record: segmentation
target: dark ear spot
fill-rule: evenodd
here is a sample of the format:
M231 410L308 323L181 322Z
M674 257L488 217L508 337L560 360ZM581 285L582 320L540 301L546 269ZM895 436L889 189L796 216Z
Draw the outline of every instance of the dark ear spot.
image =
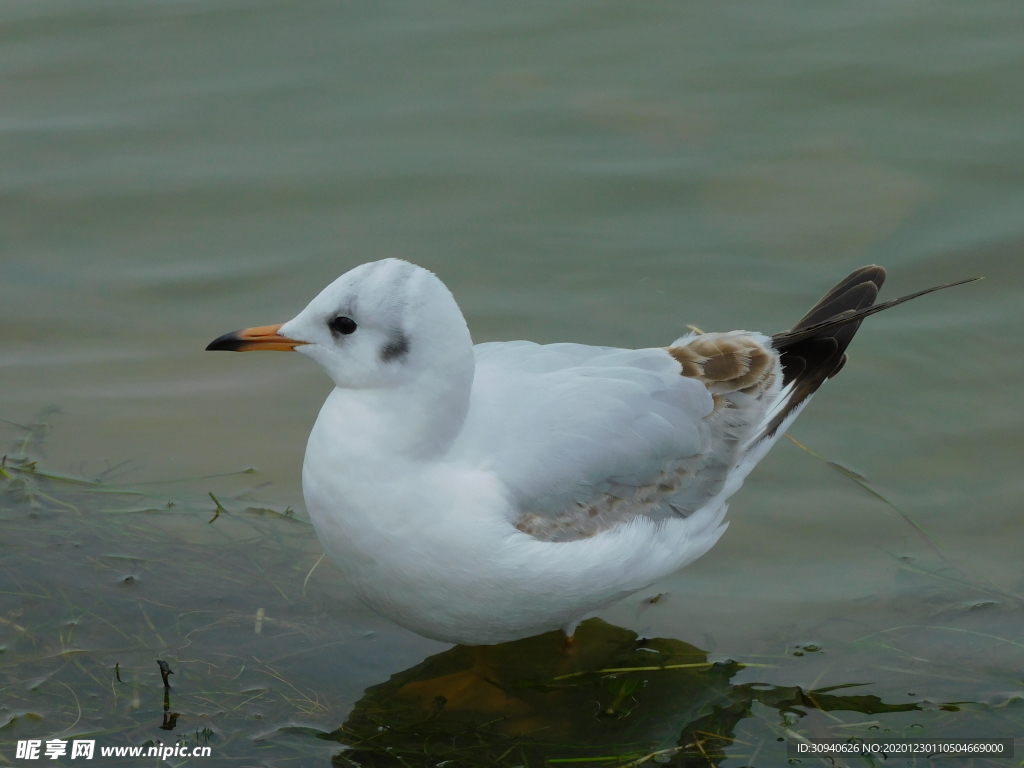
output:
M408 354L409 348L409 342L408 337L400 330L394 333L390 338L388 342L380 351L380 358L383 363L391 362L403 358Z

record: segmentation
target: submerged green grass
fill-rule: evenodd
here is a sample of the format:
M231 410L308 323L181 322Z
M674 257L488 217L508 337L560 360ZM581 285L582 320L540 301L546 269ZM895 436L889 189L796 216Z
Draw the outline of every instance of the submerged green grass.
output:
M350 704L290 679L279 663L283 655L345 640L315 621L323 595L304 594L304 580L321 553L308 523L295 518L290 510L279 511L251 502L242 484L251 472L231 478L239 488L214 500L204 493L173 495L117 485L117 466L86 478L45 470L36 459L49 426L41 418L26 426L0 468L0 756L11 759L15 740L30 738L96 738L98 746L185 742L214 745L216 756L235 758L259 753L258 732L295 716L342 718ZM301 764L324 751L306 749L299 739L275 756ZM173 672L167 713L158 659L165 661Z
M336 765L501 768L545 765L635 766L653 762L682 766L789 765L781 740L833 736L1017 736L1024 733L1024 627L1018 596L972 575L934 538L924 542L933 559L894 556L898 575L892 598L905 619L879 627L850 621L825 645L787 636L765 639L764 653L732 662L672 638L647 640L597 620L582 625L577 654L565 656L557 633L492 648L488 675L457 696L450 681L474 668L474 650L456 646L394 676L390 649L333 598L330 572L310 525L289 508L277 510L254 499L260 480L253 470L174 483L125 481L129 466L119 465L79 476L52 470L41 460L53 413L47 411L25 425L9 425L15 441L0 463L0 763L12 763L17 739L92 738L101 746L186 743L214 748L204 765ZM166 690L160 661L171 671Z

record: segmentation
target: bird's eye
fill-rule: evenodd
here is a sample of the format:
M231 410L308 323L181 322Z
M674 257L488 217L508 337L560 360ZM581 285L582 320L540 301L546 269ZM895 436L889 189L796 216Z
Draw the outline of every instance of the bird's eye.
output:
M336 316L328 322L328 326L334 334L348 335L353 333L357 328L357 324L350 318L346 316Z

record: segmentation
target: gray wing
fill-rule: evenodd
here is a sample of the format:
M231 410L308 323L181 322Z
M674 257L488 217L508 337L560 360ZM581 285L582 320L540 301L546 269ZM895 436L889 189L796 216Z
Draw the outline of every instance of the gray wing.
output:
M509 490L516 510L512 525L539 539L557 542L584 538L642 515L654 519L691 514L719 492L736 461L744 441L761 417L766 384L778 359L763 347L760 334L710 334L682 339L668 349L625 350L568 344L540 345L524 342L477 345L477 373L467 423L452 450L452 459L480 463L497 474Z

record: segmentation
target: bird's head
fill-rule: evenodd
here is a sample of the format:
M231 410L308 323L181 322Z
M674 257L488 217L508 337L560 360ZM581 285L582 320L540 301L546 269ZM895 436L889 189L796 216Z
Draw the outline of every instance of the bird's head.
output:
M208 344L207 350L238 351L276 350L297 351L319 362L338 387L356 389L396 387L416 379L424 372L440 369L466 359L467 350L471 361L471 338L462 314L447 287L430 271L398 259L387 259L357 266L326 287L295 318L282 324L249 328L226 334Z

